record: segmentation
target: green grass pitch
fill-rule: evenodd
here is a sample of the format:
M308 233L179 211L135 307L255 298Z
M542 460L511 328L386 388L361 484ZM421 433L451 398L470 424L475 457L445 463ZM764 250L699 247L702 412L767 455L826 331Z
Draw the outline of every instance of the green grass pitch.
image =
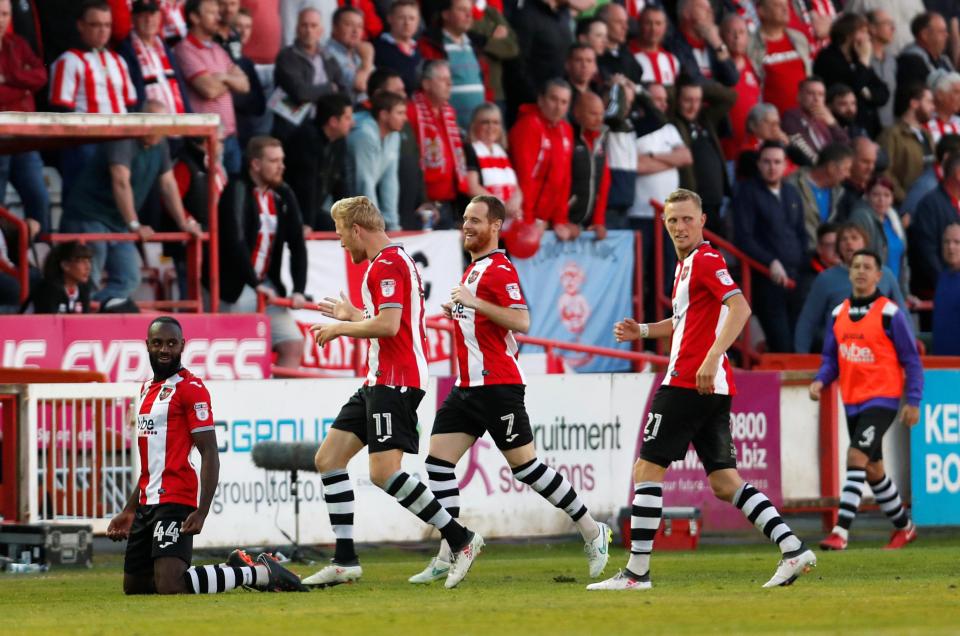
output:
M819 567L789 588L760 589L776 566L776 550L769 545L703 546L696 552L654 554L654 589L642 592L586 593L586 565L579 543L490 544L457 590L446 590L439 584L419 588L406 583L406 578L423 567L430 556L425 549L369 548L362 551L364 577L360 583L302 594L259 593L240 590L201 597L124 597L121 591L121 562L119 556L99 556L93 570L61 570L39 575L0 575L0 634L100 634L184 636L207 634L282 636L290 634L487 635L774 633L960 634L960 537L921 537L918 542L899 552L883 552L877 542L863 543L843 553L819 553ZM624 564L624 552L616 547L606 574L611 574ZM294 565L299 574L312 573L318 566Z

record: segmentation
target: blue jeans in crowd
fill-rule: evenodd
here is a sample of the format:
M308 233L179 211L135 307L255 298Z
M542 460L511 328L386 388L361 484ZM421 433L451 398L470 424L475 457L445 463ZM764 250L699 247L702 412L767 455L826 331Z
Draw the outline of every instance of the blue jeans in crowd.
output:
M92 295L94 299L102 302L112 298L123 299L130 298L139 286L141 279L141 262L136 243L128 242L95 241L90 243L93 253L90 282L99 290ZM61 231L67 233L108 233L116 231L99 221L84 219L76 219L64 218L61 224ZM106 272L107 279L103 286L99 288L102 272Z
M240 174L243 168L243 153L236 135L227 136L223 141L223 158L222 158L224 169L230 177Z
M50 228L50 204L49 195L43 177L43 162L38 152L33 151L17 154L0 156L0 203L5 204L5 198L8 181L20 196L26 218L34 219L41 224L41 232L48 232Z

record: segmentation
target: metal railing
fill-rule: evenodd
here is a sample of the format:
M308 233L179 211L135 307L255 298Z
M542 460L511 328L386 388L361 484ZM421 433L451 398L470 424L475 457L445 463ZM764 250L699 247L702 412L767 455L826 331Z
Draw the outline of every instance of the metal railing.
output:
M672 299L664 293L662 283L665 279L663 259L664 251L664 226L662 218L663 206L661 202L652 199L650 203L654 210L654 255L657 286L655 293L655 315L658 322L666 317L665 308L672 308ZM725 239L704 228L704 237L716 247L727 252L740 262L740 286L746 300L750 304L752 300L752 274L755 272L767 278L771 278L771 273L769 268L751 257ZM734 345L741 353L743 366L748 369L760 359L758 352L752 347L750 322L748 321L741 332L741 336ZM788 289L795 289L796 282L788 277L784 286ZM662 352L663 342L659 341L658 350Z
M543 347L549 360L558 351L570 351L632 361L638 365L668 365L669 357L643 351L627 351L618 349L553 340L522 334L513 334L518 343ZM291 378L320 378L329 376L319 372L288 369L274 366L272 369L275 376ZM425 320L427 328L452 333L454 329L452 321L445 318L434 318ZM366 362L363 348L358 346L354 348L354 372L359 377L363 375ZM288 298L279 298L267 299L262 295L259 300L262 306L268 303L277 306L292 308L294 303ZM450 360L450 375L457 375L457 359L456 340L451 337L452 345ZM319 312L319 304L307 303L299 308Z
M95 532L103 532L110 518L121 511L137 480L139 469L138 447L132 421L138 386L132 383L112 384L83 383L79 384L32 384L26 386L26 417L21 419L20 437L27 452L25 478L20 486L29 522L63 522L80 519L93 522Z

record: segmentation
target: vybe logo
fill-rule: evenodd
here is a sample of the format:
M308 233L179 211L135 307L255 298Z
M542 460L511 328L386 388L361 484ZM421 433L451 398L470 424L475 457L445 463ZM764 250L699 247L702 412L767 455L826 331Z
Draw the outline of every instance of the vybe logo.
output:
M872 363L876 360L874 354L870 348L866 346L861 346L855 343L844 343L839 345L838 351L840 356L846 360L853 363Z

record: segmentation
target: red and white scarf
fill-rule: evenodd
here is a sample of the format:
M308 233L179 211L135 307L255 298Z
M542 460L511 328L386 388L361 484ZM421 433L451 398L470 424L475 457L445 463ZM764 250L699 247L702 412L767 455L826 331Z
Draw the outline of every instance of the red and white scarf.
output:
M436 121L433 108L426 96L421 90L413 95L413 102L417 112L418 136L418 143L421 150L421 165L426 183L438 181L440 175L449 171L446 165L446 154L443 149L444 140L440 130L441 123ZM453 169L458 191L467 192L466 161L462 141L456 119L456 113L452 106L446 104L441 108L442 124L446 131L446 138L450 141L454 164Z
M135 32L131 32L131 38L136 56L139 63L145 84L146 98L161 102L167 106L167 112L174 114L182 114L186 112L178 83L173 69L167 56L162 42L159 36L154 36L153 42L149 44L145 43Z
M481 180L483 187L504 202L509 201L517 190L519 186L516 174L504 149L498 143L491 146L481 142L474 142L472 146L476 154L480 171Z
M162 30L164 38L168 40L178 40L186 37L188 29L184 13L184 2L181 0L162 0L160 4L162 15Z

